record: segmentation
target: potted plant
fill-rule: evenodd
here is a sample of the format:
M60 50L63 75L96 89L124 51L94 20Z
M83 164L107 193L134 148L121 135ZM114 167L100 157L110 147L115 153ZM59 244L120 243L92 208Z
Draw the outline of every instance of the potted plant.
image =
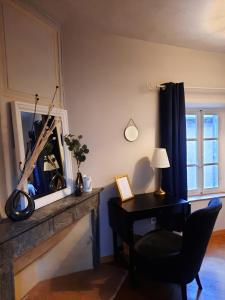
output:
M74 158L75 158L77 165L77 176L75 182L75 194L76 196L80 196L82 194L83 190L83 180L82 175L80 171L80 164L86 160L86 156L89 152L89 150L86 144L81 145L81 140L83 137L82 135L78 135L77 139L73 134L67 134L69 135L65 135L64 139L67 146L70 152L71 151L72 153Z

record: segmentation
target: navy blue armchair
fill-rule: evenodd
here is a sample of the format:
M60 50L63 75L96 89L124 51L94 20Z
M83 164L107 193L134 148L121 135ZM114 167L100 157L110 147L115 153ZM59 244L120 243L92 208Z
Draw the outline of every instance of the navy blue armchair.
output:
M187 294L186 285L195 279L198 285L199 289L203 289L199 277L199 273L209 240L211 235L219 212L222 206L221 201L217 198L210 201L207 207L193 212L188 218L184 226L183 235L179 235L170 231L162 230L155 231L144 236L135 244L135 250L136 278L139 272L143 272L151 279L169 282L181 285L182 299L187 300Z

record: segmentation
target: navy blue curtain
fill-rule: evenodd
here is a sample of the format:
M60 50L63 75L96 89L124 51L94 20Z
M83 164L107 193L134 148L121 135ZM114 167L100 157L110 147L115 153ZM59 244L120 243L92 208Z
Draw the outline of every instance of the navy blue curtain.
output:
M163 189L169 195L187 200L187 180L186 157L186 130L185 109L184 83L166 83L160 90L159 116L160 122L160 147L166 148L170 164L170 168L162 169L162 180L161 184Z

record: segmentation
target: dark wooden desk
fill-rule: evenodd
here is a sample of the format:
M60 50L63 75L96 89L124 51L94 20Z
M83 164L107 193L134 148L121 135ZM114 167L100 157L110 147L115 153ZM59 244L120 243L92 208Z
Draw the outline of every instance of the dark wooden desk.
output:
M178 214L182 215L184 220L190 213L190 204L185 200L166 196L162 198L155 196L153 193L141 194L135 195L135 197L125 202L121 202L120 198L114 198L110 199L108 203L109 215L109 222L113 232L113 236L114 258L117 259L119 254L118 247L118 234L127 245L128 245L129 249L129 273L132 279L134 264L134 243L135 245L133 226L135 221L152 217L162 218L163 216L167 216L173 214Z

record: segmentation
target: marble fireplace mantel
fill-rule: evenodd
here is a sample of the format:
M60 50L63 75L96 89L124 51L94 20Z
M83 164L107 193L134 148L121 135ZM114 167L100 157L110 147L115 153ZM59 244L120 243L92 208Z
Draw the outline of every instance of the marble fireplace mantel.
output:
M29 219L18 222L13 222L7 219L0 222L0 299L5 300L15 300L13 261L24 254L28 251L33 249L41 243L49 239L56 234L70 225L76 222L91 211L92 235L92 248L93 266L95 267L99 262L99 196L101 189L94 189L92 192L83 194L82 196L78 197L71 195L52 203L37 210L34 213Z

